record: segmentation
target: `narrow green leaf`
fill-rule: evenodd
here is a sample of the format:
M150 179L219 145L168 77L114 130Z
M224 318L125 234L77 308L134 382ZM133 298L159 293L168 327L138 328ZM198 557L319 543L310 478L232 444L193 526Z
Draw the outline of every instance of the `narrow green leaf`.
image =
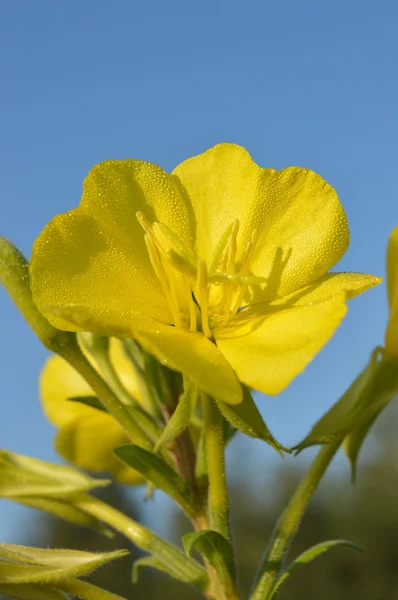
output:
M150 482L156 487L162 490L176 501L188 515L193 516L197 514L198 508L195 497L192 492L186 485L175 471L160 458L155 454L135 445L126 445L116 448L114 451L115 455L121 460L134 469L139 472Z
M67 401L80 403L96 409L104 412L108 412L101 402L100 401L97 396L89 395L87 396L75 396L67 398Z
M207 591L209 584L209 579L208 574L205 568L194 560L187 557L181 550L159 538L153 537L147 547L147 549L163 566L163 570L175 579L186 583L202 591Z
M272 435L264 422L260 413L249 391L246 386L243 386L243 399L240 404L232 405L217 401L218 406L225 419L234 427L250 437L261 439L267 443L277 451L283 457L282 451L286 450Z
M0 548L0 555L3 559L0 563L0 584L22 584L33 583L50 584L57 586L64 580L85 575L111 561L126 555L128 551L121 550L108 553L95 554L86 552L63 550L54 550L2 544Z
M357 417L356 408L361 395L371 377L377 363L378 355L378 349L372 353L369 363L357 377L351 385L341 397L321 418L313 427L305 439L292 449L298 452L312 445L329 443L335 440L346 432L354 424Z
M157 557L153 556L149 556L136 560L133 566L132 579L133 583L137 585L142 567L148 567L156 569L169 575L176 579L176 574L172 567L171 567L162 561ZM177 579L181 580L180 572ZM184 579L181 581L189 582Z
M374 422L381 413L398 394L398 365L397 361L384 358L378 366L378 368L375 372L374 379L364 395L361 405L361 416L357 420L356 426L351 428L343 443L343 448L350 463L351 467L352 481L355 482L357 461L360 450Z
M129 553L127 550L119 550L106 553L92 553L78 550L42 548L11 544L0 544L0 558L28 564L68 568L78 567L89 563L94 560L99 562L99 564L105 564ZM80 574L76 574L72 576L80 576Z
M315 425L305 439L293 448L297 453L307 447L312 445L329 443L341 439L355 431L358 433L357 439L352 439L352 448L347 441L347 446L349 450L349 457L354 468L358 452L371 425L377 416L389 403L398 392L398 361L381 355L378 348L372 354L369 363L339 400Z
M156 569L166 573L168 572L163 563L160 559L154 556L147 556L140 559L137 559L134 563L132 573L132 580L133 584L137 584L139 580L141 569L144 567L148 567Z
M227 595L235 590L236 572L233 549L230 542L218 532L210 530L204 530L187 534L183 536L182 540L184 548L189 557L194 546L202 555L205 556L216 571L220 581L225 589Z
M140 559L136 560L133 566L132 580L135 585L138 582L140 574L142 568L147 567L156 569L178 580L193 586L202 590L206 590L208 583L208 577L206 571L201 567L202 571L199 580L196 570L193 578L191 570L181 570L181 568L175 569L175 561L168 562L155 556L147 556Z
M373 424L386 405L383 403L378 411L369 419L351 431L345 438L343 444L343 448L351 466L351 475L352 483L355 483L357 472L357 462L360 450L365 440L367 435Z
M282 573L270 594L265 600L273 600L276 596L278 591L281 586L297 568L310 562L327 551L336 546L347 546L359 551L363 551L360 547L350 541L342 540L331 540L316 545L307 550L297 557Z
M197 387L195 384L188 380L184 379L184 391L180 398L176 409L169 421L160 438L157 442L155 448L155 452L158 452L162 446L169 443L184 432L191 422L191 416L195 406L198 392Z
M65 600L69 598L67 594L60 590L49 586L45 586L38 584L31 584L17 585L9 584L7 585L0 585L0 594L4 595L7 599L24 600Z
M102 487L108 485L111 481L91 478L74 468L54 464L30 457L13 453L6 450L0 450L0 497L18 499L27 496L31 497L38 496L49 498L58 498L64 500L71 499L80 493L88 491L96 487Z
M69 594L82 600L125 600L120 596L112 593L106 590L104 590L85 581L81 581L76 579L72 579L62 583L61 588Z

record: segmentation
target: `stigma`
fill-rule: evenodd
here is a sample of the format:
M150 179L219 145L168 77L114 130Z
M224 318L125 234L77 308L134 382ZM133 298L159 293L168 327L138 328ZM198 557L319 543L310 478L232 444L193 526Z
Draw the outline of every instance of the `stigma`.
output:
M159 222L150 223L142 212L137 212L136 216L144 231L144 237L150 261L168 304L174 326L188 329L191 333L200 332L208 338L212 338L214 330L225 327L246 303L245 299L250 286L257 286L266 282L266 278L250 275L250 266L258 237L255 229L247 241L246 246L239 262L237 260L239 220L237 219L227 227L218 242L208 263L202 258L197 256L187 248L177 235L164 224Z

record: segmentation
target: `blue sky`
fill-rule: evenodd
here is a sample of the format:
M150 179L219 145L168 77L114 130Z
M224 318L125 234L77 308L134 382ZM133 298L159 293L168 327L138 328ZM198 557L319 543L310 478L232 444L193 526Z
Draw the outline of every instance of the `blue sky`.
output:
M282 0L278 2L258 1L145 2L84 0L65 2L4 0L0 5L0 111L1 119L0 234L8 237L29 256L33 240L54 214L67 210L79 203L83 178L92 165L108 158L141 158L171 169L184 159L224 140L243 144L261 166L280 168L289 165L308 167L322 174L337 190L348 215L351 232L351 245L338 269L383 274L385 247L389 232L398 221L398 205L396 189L398 122L397 35L398 6L395 2L338 0L333 2ZM344 390L363 365L373 347L381 342L387 314L384 285L351 302L349 314L332 341L298 379L277 398L259 398L258 403L270 427L285 445L297 441ZM28 329L4 292L0 289L0 309L3 340L0 367L1 403L0 446L52 460L56 458L51 446L53 431L40 412L36 379L47 354ZM1 504L0 538L10 538L17 516L17 509ZM273 455L253 441L252 451L256 466L273 462ZM230 472L238 476L235 459Z

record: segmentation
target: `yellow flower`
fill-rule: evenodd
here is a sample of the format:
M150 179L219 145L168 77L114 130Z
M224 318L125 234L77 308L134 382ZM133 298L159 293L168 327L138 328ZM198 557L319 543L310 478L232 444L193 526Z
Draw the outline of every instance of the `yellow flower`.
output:
M65 361L57 355L49 358L42 372L40 382L40 394L44 411L50 422L58 428L55 445L60 455L76 466L94 472L110 472L115 478L124 483L134 484L142 482L142 477L115 457L112 452L115 447L128 443L128 439L120 425L107 413L80 403L68 400L68 398L94 395L92 390L82 377ZM135 398L140 399L138 385L131 366L118 340L112 339L110 345L110 357L125 387Z
M181 371L214 397L233 404L241 401L240 380L250 387L272 395L280 392L300 372L332 335L346 312L345 301L379 282L377 277L352 273L326 273L343 255L349 243L349 233L345 214L333 188L314 172L294 166L280 171L259 167L242 147L224 143L183 162L170 174L153 164L137 160L107 161L94 167L85 181L82 201L77 209L55 217L43 231L34 245L30 271L34 300L43 314L58 328L68 330L88 330L102 334L136 338L146 350L171 367Z
M391 233L387 249L387 287L389 307L390 312L385 337L385 348L388 355L398 358L398 225Z

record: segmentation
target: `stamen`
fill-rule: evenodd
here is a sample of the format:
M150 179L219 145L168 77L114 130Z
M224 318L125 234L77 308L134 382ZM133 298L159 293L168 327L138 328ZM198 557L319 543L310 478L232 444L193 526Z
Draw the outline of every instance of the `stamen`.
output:
M150 235L153 235L152 231L152 227L151 223L147 220L146 216L140 211L136 212L136 216L140 224L146 233Z
M173 306L178 317L179 322L178 326L182 325L181 317L180 316L179 303L176 289L177 285L175 272L169 262L160 255L160 259L167 277L168 277L169 287L170 293L172 298Z
M208 310L208 281L206 264L203 259L199 259L197 265L197 297L199 305L201 310L202 328L203 333L206 337L210 338L212 337L212 333L209 327Z
M229 237L234 227L235 222L229 225L224 232L218 242L213 253L209 263L208 272L210 275L214 272L220 260L223 255L228 243Z
M167 276L158 251L150 234L146 234L144 237L151 263L158 278L172 314L175 326L180 327L182 323L179 311L178 304L176 305L169 288Z
M189 262L186 261L183 257L178 254L172 249L167 252L167 257L170 262L174 267L177 270L184 275L186 275L196 281L197 271L196 267Z
M237 248L237 235L239 228L239 220L236 218L232 230L228 239L228 244L224 262L226 268L226 272L230 274L235 274L235 263ZM230 317L232 296L234 287L233 282L227 281L224 286L223 298L221 302L223 309L223 318L220 326L225 326L228 322Z
M174 251L188 262L195 268L195 261L192 255L177 235L174 234L164 223L156 222L153 229L160 233L164 240L168 243L169 249L173 249Z
M250 263L253 255L254 247L257 241L258 237L258 230L253 230L251 237L247 245L246 252L241 264L240 275L247 276L249 272L250 268ZM235 316L241 306L245 294L249 283L248 281L243 283L240 289L233 308L232 315Z
M208 279L209 283L219 284L223 284L225 282L230 282L238 284L258 285L266 282L268 278L264 277L251 275L245 275L230 273L217 272L209 276Z

